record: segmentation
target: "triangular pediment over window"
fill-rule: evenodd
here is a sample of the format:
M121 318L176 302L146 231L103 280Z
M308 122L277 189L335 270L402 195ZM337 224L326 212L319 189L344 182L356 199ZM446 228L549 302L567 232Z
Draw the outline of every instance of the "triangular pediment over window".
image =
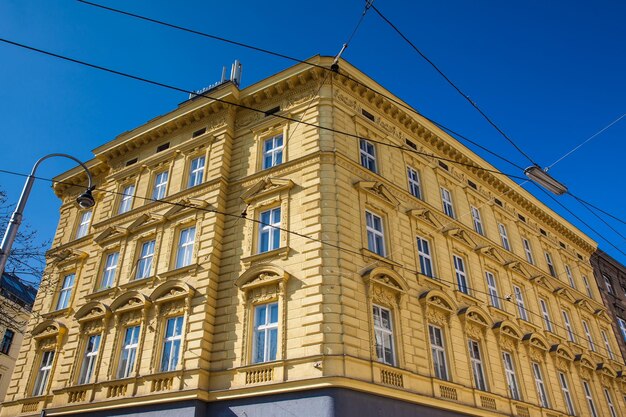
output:
M272 178L267 178L261 180L244 191L240 198L246 203L249 204L255 200L274 193L279 193L290 189L295 185L294 182L288 179Z
M507 263L506 262L505 266L523 276L527 278L530 278L531 276L530 272L518 261L511 261Z
M498 248L490 245L484 245L486 246L481 246L475 249L477 252L481 253L487 257L492 259L503 265L506 263L506 260Z
M126 228L117 226L112 226L107 228L102 232L94 238L94 242L99 245L101 245L108 241L123 237L127 235L128 231Z
M420 209L415 209L408 211L408 214L425 223L434 228L439 229L444 225L440 220L437 215L430 210L422 208Z
M471 248L475 248L477 245L476 240L472 239L471 235L461 228L452 226L445 229L443 233L448 235L467 245Z
M163 218L168 219L168 220L178 215L182 214L191 210L202 209L206 208L208 206L208 202L204 200L197 199L191 198L184 198L176 202L175 202L169 210L163 214Z
M369 181L360 181L354 184L355 188L365 191L375 196L386 203L394 207L399 207L400 202L391 192L385 185L379 182Z
M133 232L142 227L146 227L160 223L164 221L166 217L153 213L148 214L144 214L140 216L127 227L129 232Z

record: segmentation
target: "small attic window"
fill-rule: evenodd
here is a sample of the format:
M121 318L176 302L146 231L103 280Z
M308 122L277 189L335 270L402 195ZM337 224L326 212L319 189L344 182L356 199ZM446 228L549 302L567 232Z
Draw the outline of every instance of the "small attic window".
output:
M438 163L440 167L446 170L447 172L449 169L449 168L447 164L441 161L438 162Z
M408 139L405 139L405 143L411 148L415 150L417 150L417 145L415 143Z
M156 152L157 153L158 153L165 150L169 148L170 144L169 142L162 144L157 147Z
M374 122L375 120L375 116L364 109L361 110L363 116L370 120L370 121Z
M199 136L205 133L206 133L206 128L202 128L192 133L192 138L198 137Z
M579 254L577 254L578 259L582 261L584 260L583 256Z
M520 219L522 222L526 222L526 220L525 216L521 215L523 214L518 214L519 221Z
M470 180L467 180L468 186L469 186L474 189L477 190L477 184Z
M540 232L543 236L547 236L547 233L544 229L540 228Z
M504 206L502 201L497 198L494 198L494 200L495 204L496 204L501 207L503 207Z
M277 106L273 108L266 111L265 112L265 117L267 117L279 112L280 110L280 106Z
M559 240L560 247L564 249L566 249L566 244L560 241Z
M135 164L138 160L138 158L134 158L130 160L129 159L126 163L126 166L129 166Z

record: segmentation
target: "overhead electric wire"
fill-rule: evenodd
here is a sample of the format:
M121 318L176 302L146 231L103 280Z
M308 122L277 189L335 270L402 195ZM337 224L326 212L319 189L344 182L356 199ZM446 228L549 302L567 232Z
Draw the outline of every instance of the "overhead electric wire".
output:
M425 60L444 78L447 83L451 86L467 101L473 106L488 123L492 126L516 149L527 159L534 165L538 166L538 164L513 141L477 104L466 94L430 59L412 42L387 18L373 5L370 7L403 39Z
M625 225L626 225L626 221L600 208L593 204L578 197L570 192L568 192L568 195L575 199L582 204L586 205L604 214Z
M626 241L626 236L625 236L607 222L590 208L583 203L578 202L593 215L597 218L625 241Z
M219 41L278 57L332 72L373 92L401 107L427 120L446 132L467 142L477 147L523 171L525 168L496 153L484 146L476 142L418 111L410 106L352 77L345 73L340 69L336 71L328 67L277 52L264 48L214 35L152 18L134 13L106 6L85 0L76 0L81 3L113 12L153 23ZM364 13L369 9L368 4L371 5L373 1L368 0ZM351 34L348 43L354 37ZM358 24L362 21L363 15Z
M0 42L2 42L28 50L63 60L120 76L175 91L206 98L214 101L259 113L266 114L266 111L215 97L209 95L205 93L200 93L142 77L123 72L106 67L94 64L20 43L3 38L0 38ZM397 145L380 141L363 136L303 121L303 120L275 113L268 116L294 122L298 122L304 125L335 133L340 134L357 139L363 139L373 143L392 148L401 149L408 152L417 154L439 160L446 161L451 163L517 179L524 180L527 178L505 173L494 169L485 168L474 164L465 163L451 159L437 156L433 154L425 152L421 152L401 145Z
M242 214L236 214L228 213L214 209L164 200L155 200L151 198L138 196L132 197L149 202L157 202L170 205L193 209L210 213L217 214L253 222L263 226L269 226L280 231L300 237L328 246L332 247L342 252L373 259L376 263L378 260L377 256L371 256L359 250L349 249L334 243L285 228L273 226L256 219L249 218ZM484 291L468 285L466 287L472 293L486 295L488 299L493 296L500 300L510 302L518 308L523 308L527 313L543 319L543 315L534 312L512 300L512 295L504 296L495 296L488 291ZM73 187L82 187L82 185L37 176L33 176L33 178L53 183L67 185ZM430 276L429 278L441 283L453 286L459 285L455 280L447 280L440 277ZM399 263L396 265L401 269L419 276L427 276L420 272ZM0 173L2 173L24 177L28 177L30 175L13 171L0 169ZM122 192L98 189L99 192L122 196L126 195ZM566 327L558 325L554 321L550 320L554 327L568 331ZM572 333L584 340L587 338L572 331ZM43 317L39 313L35 313L41 318ZM598 346L604 350L608 349ZM556 275L559 276L564 273Z

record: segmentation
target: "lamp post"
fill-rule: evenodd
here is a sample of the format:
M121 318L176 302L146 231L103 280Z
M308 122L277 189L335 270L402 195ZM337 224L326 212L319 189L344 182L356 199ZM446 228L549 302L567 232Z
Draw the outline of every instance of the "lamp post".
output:
M95 201L92 195L92 190L95 188L92 183L92 178L90 173L85 164L76 158L66 154L58 153L53 153L40 158L35 164L30 174L27 178L19 200L7 226L0 248L0 277L4 272L5 266L22 220L24 209L35 179L35 173L39 165L45 160L52 157L63 157L68 158L78 163L85 171L88 177L88 187L85 192L80 195L76 200L81 208L89 208L95 206Z

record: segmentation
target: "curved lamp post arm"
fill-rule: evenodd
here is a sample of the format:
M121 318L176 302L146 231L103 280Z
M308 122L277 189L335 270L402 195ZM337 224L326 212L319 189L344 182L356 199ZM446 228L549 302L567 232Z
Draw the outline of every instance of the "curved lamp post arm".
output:
M36 161L30 174L26 180L20 197L7 226L0 248L0 275L4 273L7 260L13 243L17 235L18 230L22 220L24 209L34 183L36 170L43 161L52 157L64 157L72 160L78 163L85 171L88 177L88 188L86 193L81 195L81 197L85 196L87 199L91 198L91 206L93 206L93 197L91 197L91 192L94 188L91 174L85 164L73 156L61 153L54 153L45 156Z

